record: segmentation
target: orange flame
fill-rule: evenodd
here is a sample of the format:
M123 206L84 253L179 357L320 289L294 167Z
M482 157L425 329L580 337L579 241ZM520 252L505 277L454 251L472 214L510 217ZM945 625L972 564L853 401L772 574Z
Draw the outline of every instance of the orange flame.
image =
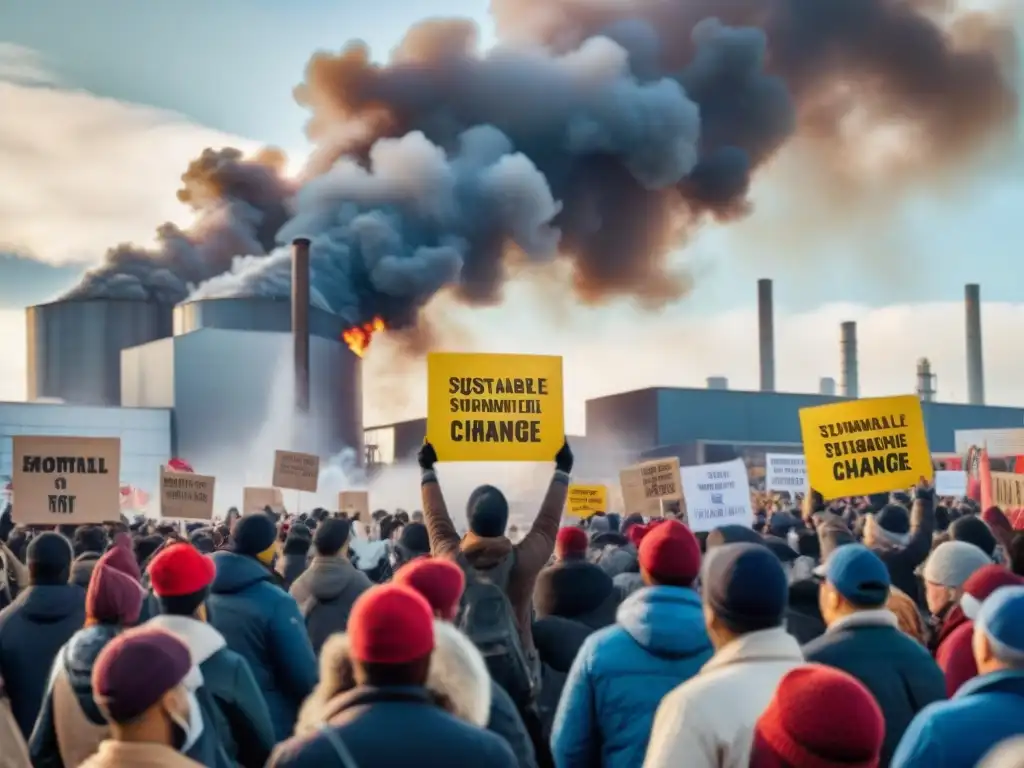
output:
M362 325L353 326L342 333L342 338L356 356L363 357L375 333L382 331L386 329L386 325L382 317L376 316L373 320Z

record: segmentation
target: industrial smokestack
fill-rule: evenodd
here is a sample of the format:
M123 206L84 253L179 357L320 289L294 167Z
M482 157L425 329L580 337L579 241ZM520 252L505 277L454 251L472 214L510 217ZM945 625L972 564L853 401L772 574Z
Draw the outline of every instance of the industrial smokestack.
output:
M773 285L771 279L759 279L758 284L758 319L760 374L760 391L775 391L775 383L774 330L773 325Z
M836 392L836 383L834 378L830 377L821 377L819 380L819 387L818 394L826 396L835 396Z
M985 401L981 325L980 288L979 284L966 284L965 289L966 342L968 393L968 403L976 405L983 405Z
M850 321L841 323L841 362L842 366L841 379L841 389L843 396L850 398L859 398L857 342L857 331L856 322Z
M304 414L309 413L310 395L310 341L309 318L310 296L310 240L303 238L295 238L292 243L292 285L291 308L294 360L293 358L295 407L297 412Z

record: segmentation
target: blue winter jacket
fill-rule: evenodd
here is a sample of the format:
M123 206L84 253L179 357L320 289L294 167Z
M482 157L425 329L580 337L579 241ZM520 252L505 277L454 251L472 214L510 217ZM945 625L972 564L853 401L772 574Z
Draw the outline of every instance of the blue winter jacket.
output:
M278 742L291 736L300 705L316 685L318 673L317 662L297 603L290 595L275 584L272 573L257 559L229 552L219 552L212 555L217 569L207 603L210 623L224 636L228 647L245 658L266 701Z
M896 751L890 768L959 768L976 765L987 753L1004 740L1024 733L1024 671L1002 671L977 677L962 685L951 700L932 704L919 713L908 728Z
M554 720L551 742L556 765L560 768L635 768L643 763L654 716L662 697L695 675L714 653L704 625L700 598L694 590L675 587L646 587L632 594L617 609L616 624L590 635L581 647L570 670Z

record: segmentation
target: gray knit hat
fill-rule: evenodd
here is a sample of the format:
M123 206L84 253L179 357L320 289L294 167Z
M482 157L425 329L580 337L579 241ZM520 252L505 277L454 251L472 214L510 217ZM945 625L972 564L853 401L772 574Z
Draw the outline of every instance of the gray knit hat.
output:
M941 544L933 550L924 565L923 576L926 582L956 589L960 589L971 575L981 568L993 562L978 546L962 541L949 541Z

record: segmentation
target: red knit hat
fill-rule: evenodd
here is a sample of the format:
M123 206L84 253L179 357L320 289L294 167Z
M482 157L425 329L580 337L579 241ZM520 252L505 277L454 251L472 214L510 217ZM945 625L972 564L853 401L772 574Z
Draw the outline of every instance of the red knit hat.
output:
M870 692L854 677L838 669L816 664L808 664L793 669L782 678L771 701L757 722L750 766L756 768L784 765L802 768L878 768L885 733L885 721L879 706ZM843 723L841 728L833 727L837 723Z
M402 664L428 657L434 648L433 614L430 605L422 595L407 586L391 584L373 587L365 592L355 601L348 622L348 637L351 657L356 661L384 664Z
M394 576L393 583L406 586L414 590L426 599L434 613L451 622L457 614L465 584L465 576L461 568L450 560L424 557L413 560L399 569Z
M976 571L968 578L963 587L964 593L960 600L960 607L967 618L973 621L977 616L982 604L986 598L998 589L1005 586L1018 586L1024 584L1024 579L1000 565L992 564L983 567Z
M202 554L193 546L187 543L176 543L160 551L151 561L147 570L154 593L159 597L178 597L197 593L211 585L216 571L212 558Z
M656 580L670 582L677 585L686 585L692 583L700 571L701 561L700 547L693 533L679 521L667 520L647 530L641 541L639 548L639 564L642 570L654 576Z
M579 527L572 526L560 528L556 536L555 553L558 560L574 557L578 558L585 555L589 545L589 540L585 531Z

